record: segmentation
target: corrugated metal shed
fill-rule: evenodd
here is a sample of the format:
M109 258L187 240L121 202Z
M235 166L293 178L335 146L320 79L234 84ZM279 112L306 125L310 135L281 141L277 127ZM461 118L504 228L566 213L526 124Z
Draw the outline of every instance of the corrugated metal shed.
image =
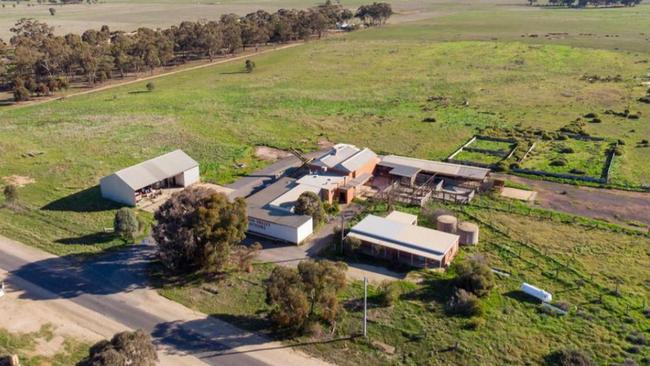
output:
M445 176L462 178L472 180L484 180L490 171L491 170L484 168L462 165L443 162L426 160L400 156L392 155L388 155L383 157L378 165L393 168L405 169L404 167L416 168L426 172L439 174Z
M431 259L440 261L448 251L454 247L458 242L459 238L457 235L450 234L427 228L408 224L372 215L368 215L360 222L351 229L349 235L356 237L364 241Z
M127 168L120 170L114 174L127 184L132 190L137 190L151 185L155 183L175 176L198 166L197 162L181 150L176 150L171 152Z

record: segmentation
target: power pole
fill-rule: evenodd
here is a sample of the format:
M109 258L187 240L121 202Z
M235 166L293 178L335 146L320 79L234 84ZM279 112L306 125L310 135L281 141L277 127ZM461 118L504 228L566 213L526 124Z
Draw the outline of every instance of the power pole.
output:
M363 330L363 336L367 338L367 295L368 281L367 277L364 277L364 309Z

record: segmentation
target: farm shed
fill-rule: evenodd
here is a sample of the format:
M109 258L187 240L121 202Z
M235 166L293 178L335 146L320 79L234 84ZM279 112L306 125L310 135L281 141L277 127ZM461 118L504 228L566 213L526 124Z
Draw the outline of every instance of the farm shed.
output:
M100 186L102 197L117 202L132 206L136 205L144 195L158 194L162 189L186 187L199 181L200 177L198 163L180 149L171 152L116 172L100 179Z
M376 167L375 175L387 179L391 184L389 190L397 201L412 204L422 205L432 198L464 203L471 201L474 195L491 170L483 168L393 155L388 155L383 157Z
M415 216L402 213L392 213L386 217L381 217L373 215L368 215L351 229L348 236L361 240L361 251L372 256L386 259L416 267L427 268L440 268L447 267L452 261L458 251L459 243L459 236L415 225L416 220Z
M313 230L313 220L311 216L293 214L292 206L294 193L299 193L295 190L298 186L295 179L283 177L252 195L246 198L249 223L248 230L250 233L264 237L287 242L295 244L299 244L312 234Z

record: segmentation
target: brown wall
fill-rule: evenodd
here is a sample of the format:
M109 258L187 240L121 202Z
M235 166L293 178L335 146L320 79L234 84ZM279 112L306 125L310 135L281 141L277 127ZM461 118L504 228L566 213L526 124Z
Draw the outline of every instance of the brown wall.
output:
M362 175L366 173L372 174L374 172L376 165L379 163L380 159L376 158L369 161L364 165L352 173L352 178L355 178Z

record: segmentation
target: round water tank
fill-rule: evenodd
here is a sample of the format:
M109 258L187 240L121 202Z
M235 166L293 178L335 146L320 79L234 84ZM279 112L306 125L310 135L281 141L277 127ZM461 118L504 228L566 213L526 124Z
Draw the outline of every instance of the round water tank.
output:
M463 222L458 225L457 232L459 236L459 243L462 245L474 245L478 244L479 238L479 228L476 224L468 222Z
M442 215L437 217L437 229L444 232L451 233L456 233L457 225L458 221L456 217L449 215Z

